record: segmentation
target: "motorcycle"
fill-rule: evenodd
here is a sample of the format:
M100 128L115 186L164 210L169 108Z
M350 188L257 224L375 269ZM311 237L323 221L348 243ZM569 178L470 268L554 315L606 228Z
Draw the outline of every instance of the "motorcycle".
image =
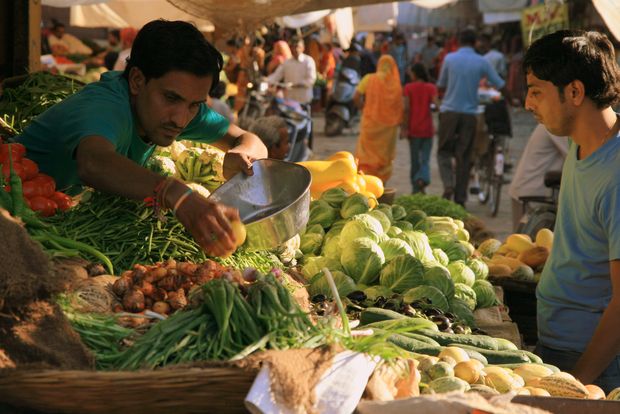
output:
M339 72L334 86L334 90L329 99L326 107L325 118L325 136L332 136L340 135L345 127L352 127L355 117L357 113L357 109L353 101L355 90L360 81L360 75L355 69L344 67Z
M297 101L286 99L269 92L269 85L264 81L258 80L254 83L250 82L248 85L248 99L245 105L239 114L239 125L246 130L252 122L261 117L275 115L284 119L287 125L289 138L289 152L283 160L293 162L306 161L310 156L311 152L308 146L308 142L312 128L311 118L309 114ZM292 85L287 84L276 84L281 88L287 88Z

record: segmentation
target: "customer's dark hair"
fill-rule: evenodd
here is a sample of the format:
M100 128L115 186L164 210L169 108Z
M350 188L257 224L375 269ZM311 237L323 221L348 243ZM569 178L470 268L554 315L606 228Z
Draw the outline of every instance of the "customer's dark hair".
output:
M223 59L221 53L205 39L204 35L192 24L182 21L168 21L160 19L147 23L138 33L133 44L123 76L128 79L131 68L135 67L141 70L147 80L161 77L173 70L188 72L197 76L212 76L212 89L219 83L219 74L223 66Z
M620 100L620 69L615 59L614 47L606 35L593 31L569 30L560 30L535 41L529 48L525 54L523 62L524 73L530 72L539 79L553 83L558 89L562 97L565 86L575 80L579 80L584 84L585 95L593 101L598 108L613 106Z
M415 63L411 68L411 70L416 77L418 79L424 82L429 82L429 75L427 70L424 64L422 63Z
M476 33L473 29L467 28L460 33L459 38L459 43L462 45L466 45L473 46L476 42L477 37Z

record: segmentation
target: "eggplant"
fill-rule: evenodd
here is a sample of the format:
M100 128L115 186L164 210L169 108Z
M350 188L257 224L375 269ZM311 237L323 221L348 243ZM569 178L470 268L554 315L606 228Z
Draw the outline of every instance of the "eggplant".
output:
M367 299L367 295L362 291L361 290L357 290L352 292L347 295L347 298L354 302L362 302L366 300Z
M451 328L451 323L448 318L442 315L434 315L429 319L437 325L440 331L444 331Z
M316 294L318 295L314 295L311 300L312 303L320 303L325 302L327 298L326 297L324 294Z

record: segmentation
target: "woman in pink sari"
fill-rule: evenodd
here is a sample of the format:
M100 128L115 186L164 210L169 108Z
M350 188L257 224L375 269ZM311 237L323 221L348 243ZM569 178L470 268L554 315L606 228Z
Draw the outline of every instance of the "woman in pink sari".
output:
M267 66L267 73L268 75L274 72L278 66L286 60L292 57L292 54L289 45L284 40L280 40L274 43L273 52L272 58Z

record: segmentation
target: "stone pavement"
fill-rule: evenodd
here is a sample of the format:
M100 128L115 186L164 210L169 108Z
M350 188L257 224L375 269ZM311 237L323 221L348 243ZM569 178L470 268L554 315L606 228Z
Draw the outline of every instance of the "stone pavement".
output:
M508 192L509 183L502 186L502 192L499 211L496 217L491 217L488 206L480 204L476 196L470 195L466 207L468 211L482 220L486 225L487 229L494 233L498 239L503 240L512 232L512 223L511 202ZM355 151L359 124L351 130L345 130L341 136L329 138L324 135L324 114L315 112L314 123L314 152L313 159L323 159L332 153L340 150ZM536 122L532 115L522 108L511 108L511 112L513 128L513 138L509 140L509 152L508 156L515 170L528 138L535 127ZM409 178L410 164L409 146L407 140L398 140L393 175L387 186L395 188L397 196L410 193L412 189ZM433 146L433 153L431 159L431 182L427 189L427 194L438 195L443 194L443 187L440 179L436 155L437 139L435 135ZM435 113L435 128L438 125ZM510 172L505 179L510 180Z

